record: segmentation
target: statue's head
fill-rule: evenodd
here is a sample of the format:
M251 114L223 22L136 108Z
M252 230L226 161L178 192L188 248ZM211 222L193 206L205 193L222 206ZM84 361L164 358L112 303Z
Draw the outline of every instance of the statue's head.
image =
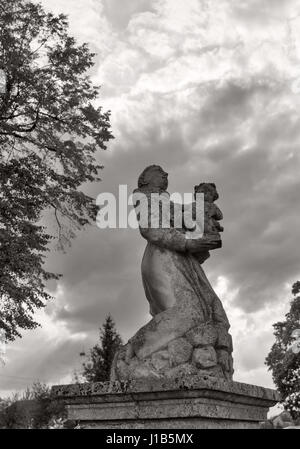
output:
M166 190L168 186L168 174L158 165L152 165L145 168L139 177L138 182L138 187L140 188L147 187L151 188L156 189Z
M199 185L194 187L194 193L203 193L206 200L207 201L212 202L216 201L219 197L216 187L217 186L213 183L200 183Z

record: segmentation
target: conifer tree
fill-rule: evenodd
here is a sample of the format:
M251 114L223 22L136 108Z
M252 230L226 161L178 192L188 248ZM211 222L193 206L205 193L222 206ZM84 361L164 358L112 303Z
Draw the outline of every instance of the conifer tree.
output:
M116 332L115 324L110 314L106 319L100 331L100 344L96 344L89 352L87 361L83 363L83 372L82 374L85 379L90 382L103 381L108 381L110 378L111 367L115 353L122 343L121 336ZM86 356L86 353L81 353L80 356Z

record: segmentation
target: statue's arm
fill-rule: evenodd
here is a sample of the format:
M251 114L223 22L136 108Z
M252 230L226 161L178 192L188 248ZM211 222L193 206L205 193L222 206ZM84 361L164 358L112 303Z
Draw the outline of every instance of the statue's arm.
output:
M207 251L215 249L220 247L220 239L215 236L214 235L196 239L186 239L184 234L176 229L170 228L150 228L140 228L140 232L143 237L149 242L161 247L174 251L195 253L198 252L204 252L207 256Z
M140 232L143 237L148 241L156 245L170 250L182 252L186 252L186 244L187 240L184 235L184 234L177 230L172 228L152 228L140 228Z
M207 251L218 247L215 236L212 237L200 238L193 240L187 239L181 228L167 227L144 227L140 225L140 233L147 241L156 245L173 251L184 252L192 252ZM149 224L149 199L152 200L147 193L147 208L148 218L147 220ZM154 219L158 213L159 215L159 208L154 207L153 215ZM170 204L169 200L165 205ZM182 204L177 206L182 207ZM173 203L174 206L177 203ZM157 221L160 222L159 218ZM140 220L139 216L138 220Z

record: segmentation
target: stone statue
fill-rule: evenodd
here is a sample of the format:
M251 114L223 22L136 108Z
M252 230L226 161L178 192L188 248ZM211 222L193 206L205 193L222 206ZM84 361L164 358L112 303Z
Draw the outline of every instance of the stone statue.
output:
M219 197L216 187L214 183L201 183L194 188L195 195L198 193L203 193L204 197L204 209L205 219L204 234L217 234L224 231L224 228L220 225L219 221L223 219L223 215L221 211L215 203L214 203Z
M148 241L142 261L142 279L146 297L149 303L152 319L135 334L117 353L113 363L111 379L121 381L139 379L175 378L194 374L231 380L233 375L232 350L232 340L228 330L230 326L221 302L209 283L201 265L209 256L209 251L221 247L220 231L222 230L218 222L222 217L222 213L214 203L218 196L214 184L201 184L194 189L204 191L206 231L202 237L191 239L186 237L187 231L183 224L181 228L173 226L175 215L171 216L169 228L161 225L157 227L146 226L140 222L140 233ZM152 213L150 199L152 194L156 193L160 195L165 205L176 215L176 205L170 202L168 190L168 174L159 166L153 165L146 168L140 176L135 194L144 194L149 200L148 216ZM160 212L162 221L164 212Z

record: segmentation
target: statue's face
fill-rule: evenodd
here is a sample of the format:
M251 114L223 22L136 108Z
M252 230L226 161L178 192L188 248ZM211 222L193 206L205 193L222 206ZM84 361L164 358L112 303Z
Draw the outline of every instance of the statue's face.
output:
M217 200L219 197L219 196L215 187L216 186L207 183L203 185L195 187L195 194L198 193L203 193L205 197L205 200L209 202L213 202Z
M149 180L149 185L153 187L163 189L161 190L166 190L168 186L168 174L161 169L157 168L156 168L152 170L146 175Z
M216 193L214 188L210 187L205 193L205 198L206 196L207 201L212 202L215 200Z

